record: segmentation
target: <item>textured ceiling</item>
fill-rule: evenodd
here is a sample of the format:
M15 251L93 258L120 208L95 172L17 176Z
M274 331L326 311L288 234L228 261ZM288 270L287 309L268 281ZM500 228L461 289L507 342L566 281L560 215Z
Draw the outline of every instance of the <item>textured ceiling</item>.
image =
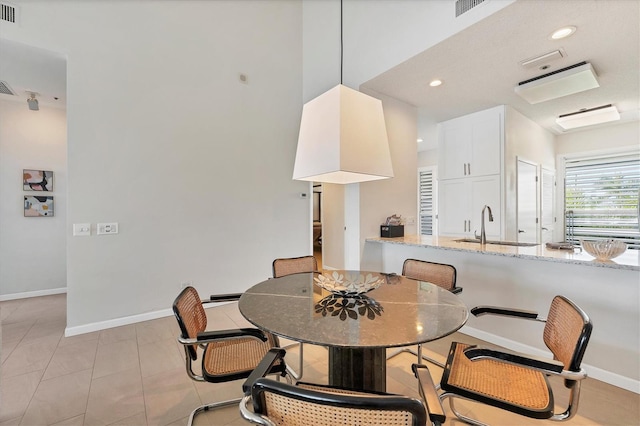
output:
M418 107L420 117L429 122L438 122L502 104L509 105L555 134L564 133L554 122L558 115L611 103L618 107L623 120L637 120L640 106L640 32L640 1L634 0L520 0L367 82L363 86L404 101ZM516 95L514 89L518 82L577 63L583 61L591 62L601 83L599 88L533 105ZM548 70L522 67L519 62L561 48L567 53L565 57L548 63ZM561 40L552 40L548 37L553 31L567 25L577 26L577 31L571 36ZM435 77L445 82L440 87L432 88L428 84Z

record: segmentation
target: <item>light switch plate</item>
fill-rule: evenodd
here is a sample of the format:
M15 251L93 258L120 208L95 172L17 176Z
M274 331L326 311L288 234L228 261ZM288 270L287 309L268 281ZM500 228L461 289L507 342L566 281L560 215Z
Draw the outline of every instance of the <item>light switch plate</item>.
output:
M89 223L81 223L79 224L73 224L73 236L90 236L91 234L91 224Z
M97 234L100 235L107 235L118 234L118 223L98 223L97 226Z

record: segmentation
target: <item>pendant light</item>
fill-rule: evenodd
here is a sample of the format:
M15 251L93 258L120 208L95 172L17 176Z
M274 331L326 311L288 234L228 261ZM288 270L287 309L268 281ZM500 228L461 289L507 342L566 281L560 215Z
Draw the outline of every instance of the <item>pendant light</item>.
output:
M340 84L305 104L303 108L293 176L294 180L310 181L339 184L346 184L391 178L393 174L382 104L380 100L342 85L343 50L342 39L342 0L340 4L341 48L340 71Z

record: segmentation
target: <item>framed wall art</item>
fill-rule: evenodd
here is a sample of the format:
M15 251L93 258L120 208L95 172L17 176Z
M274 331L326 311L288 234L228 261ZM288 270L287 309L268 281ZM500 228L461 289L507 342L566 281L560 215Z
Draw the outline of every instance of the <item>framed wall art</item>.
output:
M24 196L24 217L50 217L54 216L54 196Z
M28 191L46 191L50 192L53 191L53 171L37 170L23 169L23 190Z

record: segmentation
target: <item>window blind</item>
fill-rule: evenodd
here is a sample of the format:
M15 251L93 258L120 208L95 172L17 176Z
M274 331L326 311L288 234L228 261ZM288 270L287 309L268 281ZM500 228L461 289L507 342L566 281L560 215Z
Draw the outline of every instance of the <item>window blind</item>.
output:
M420 235L433 235L433 221L434 199L434 187L433 170L425 170L423 171L419 171L419 189L420 223Z
M626 242L630 248L640 249L639 209L640 189L640 153L615 156L567 160L565 166L565 177L566 241L578 244L580 239L617 239Z

